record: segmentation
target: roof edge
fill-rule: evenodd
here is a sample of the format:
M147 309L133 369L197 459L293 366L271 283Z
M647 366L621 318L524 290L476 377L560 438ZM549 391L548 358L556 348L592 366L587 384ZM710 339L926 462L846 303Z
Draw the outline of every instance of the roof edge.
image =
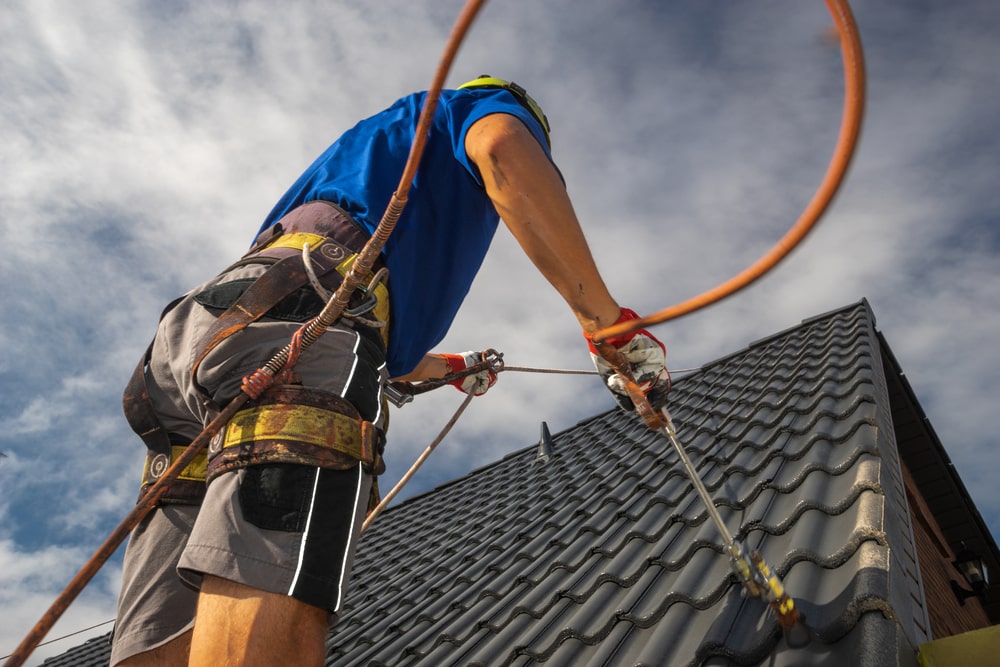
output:
M727 362L733 358L746 354L749 350L769 344L774 340L782 338L799 329L818 321L826 319L844 312L863 307L874 330L875 327L875 316L868 300L864 296L861 300L802 320L797 324L761 338L751 341L741 349L708 362L701 365L698 370L703 371L720 364Z
M907 403L920 424L923 434L933 451L940 461L940 474L951 482L958 496L957 500L963 505L987 553L981 554L991 569L1000 569L1000 549L993 534L968 490L926 413L906 375L882 332L876 329L875 333L880 346L886 375L892 374ZM984 606L991 621L995 623L1000 619L1000 613L997 601L1000 596L995 590L987 592L987 597L983 599ZM900 448L899 456L906 463L906 455ZM930 505L931 511L940 522L933 505ZM957 553L959 545L950 545Z

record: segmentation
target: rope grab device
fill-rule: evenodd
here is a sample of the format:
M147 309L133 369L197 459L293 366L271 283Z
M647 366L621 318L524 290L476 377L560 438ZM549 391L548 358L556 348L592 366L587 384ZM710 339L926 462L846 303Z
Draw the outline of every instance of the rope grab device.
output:
M638 413L650 429L663 433L678 451L689 475L725 540L733 567L749 596L766 598L782 628L788 629L802 622L797 610L778 578L757 553L747 555L740 544L732 538L676 436L676 431L667 411L654 411L630 374L629 367L618 351L603 340L689 314L738 292L774 268L814 228L842 182L859 137L864 103L864 68L859 34L847 0L825 0L840 36L845 79L845 99L843 117L834 155L818 190L791 229L758 261L726 282L698 296L645 317L609 327L594 334L593 341L600 354L620 372ZM9 657L2 667L21 667L73 601L138 524L153 509L169 486L249 400L253 399L273 384L276 376L291 369L300 353L318 339L324 330L344 314L354 292L363 289L382 250L402 214L424 149L441 90L461 43L486 0L467 0L451 31L423 104L409 155L397 187L375 231L322 311L298 330L290 342L244 382L240 392L166 470L78 572ZM466 85L489 85L507 88L536 115L542 112L527 95L519 96L512 82L482 76ZM472 399L470 394L438 438L438 442ZM482 361L503 367L500 357ZM542 113L542 124L548 132L548 124Z

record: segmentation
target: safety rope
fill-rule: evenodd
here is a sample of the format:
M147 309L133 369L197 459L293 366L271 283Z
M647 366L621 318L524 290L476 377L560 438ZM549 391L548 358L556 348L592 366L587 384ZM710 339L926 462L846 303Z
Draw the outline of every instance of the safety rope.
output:
M504 364L502 371L509 371L530 373L549 374L578 375L597 375L600 373L596 370L585 369L581 370L539 367L513 366ZM672 376L677 374L694 372L702 370L700 366L691 368L673 369L669 370Z
M749 551L732 535L679 438L672 417L665 406L654 412L647 399L626 369L622 374L628 384L630 395L636 403L637 412L655 414L658 420L655 425L647 419L647 426L661 433L674 448L695 491L706 508L708 515L720 533L733 570L748 596L762 598L767 602L790 644L803 645L811 639L814 634L779 577L756 551ZM392 489L367 516L361 528L362 532L368 528L410 480L452 428L476 395L469 393L455 413L435 439L430 443ZM470 367L464 371L428 383L428 391L442 387L450 380L466 375L468 371L484 372L484 369L495 368L497 373L509 370L517 371L596 375L597 371L507 366L502 360L503 355L491 349L482 353L483 363Z
M362 530L367 529L410 480L438 445L450 431L475 396L469 394L435 439L429 444L391 490L367 516L362 526ZM510 371L517 372L570 375L599 375L598 371L544 367L513 366L505 364L487 361L482 365L498 373ZM459 374L451 374L433 383L432 389L438 388L467 373L463 372ZM700 367L677 369L671 372L672 374L699 371ZM491 352L495 355L499 354L491 349L483 353L484 359L488 359ZM475 372L481 372L483 366L466 369ZM414 393L411 388L409 395Z
M472 399L477 397L473 394L467 394L467 396L439 434L424 450L393 488L383 497L379 503L368 515L362 525L362 531L367 529L409 481L438 445L451 430L470 403Z
M795 248L816 225L842 183L858 142L864 110L865 94L865 76L863 55L859 33L847 0L825 0L840 36L841 50L844 67L845 89L844 107L840 129L833 155L820 185L796 222L762 257L740 273L715 287L687 300L638 319L610 326L595 333L593 337L595 343L690 314L737 293L769 272Z
M451 430L475 396L470 393L437 436L423 451L391 490L367 516L362 526L362 530L367 529L412 478L430 455ZM481 372L484 366L496 373L511 371L516 372L570 375L597 375L599 371L540 367L512 366L502 363L502 355L492 350L483 351L484 364L466 369L475 372ZM460 374L451 374L432 384L431 389L438 388L465 374L465 370ZM680 373L700 370L700 368L678 369L672 373ZM501 358L500 364L491 359L491 354Z
M344 311L352 294L359 288L369 274L401 215L424 150L441 91L458 49L485 0L468 0L454 24L431 84L428 88L418 121L412 146L399 183L378 225L333 296L317 317L302 327L296 341L290 342L244 383L240 393L220 412L146 493L133 509L84 565L11 655L3 667L18 667L23 664L68 607L132 531L155 506L169 485L208 444L210 440L252 396L266 388L276 375L286 368L291 355L299 353L314 342Z

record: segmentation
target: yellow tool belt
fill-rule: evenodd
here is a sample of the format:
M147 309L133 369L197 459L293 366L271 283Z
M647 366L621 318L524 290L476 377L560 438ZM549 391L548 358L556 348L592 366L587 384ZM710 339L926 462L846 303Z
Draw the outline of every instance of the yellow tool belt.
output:
M272 388L246 408L236 413L228 424L212 440L209 446L207 477L209 481L221 473L253 465L283 463L290 463L342 470L355 466L360 461L367 472L376 476L385 470L381 455L383 444L377 428L363 419L350 403L331 393L298 385L279 385Z
M289 463L342 470L356 466L360 460L366 472L377 478L385 469L382 457L384 438L373 424L363 420L352 405L338 396L321 390L294 385L278 385L248 407L236 413L227 426L214 437L207 450L203 450L185 467L160 498L160 504L201 504L209 480L222 473L251 465ZM148 450L143 470L140 498L186 449L187 444L170 444L170 454ZM379 503L378 481L374 480L369 500L369 510Z

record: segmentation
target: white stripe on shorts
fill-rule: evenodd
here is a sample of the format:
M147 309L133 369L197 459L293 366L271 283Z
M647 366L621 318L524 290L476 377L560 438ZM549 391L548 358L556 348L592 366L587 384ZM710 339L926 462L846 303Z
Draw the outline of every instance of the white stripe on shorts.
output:
M361 500L362 483L364 478L362 472L362 464L359 463L356 468L357 474L357 482L354 497L352 519L345 542L343 558L339 575L337 599L334 611L340 610L344 593L347 570L348 560L352 550L352 542L356 533L355 528L357 521L359 504ZM316 499L318 483L322 468L316 468L312 493L306 521L299 549L299 555L294 576L290 585L287 595L292 597L296 587L303 565Z
M355 525L358 518L358 510L361 499L362 484L364 477L362 473L362 464L360 462L357 467L357 484L355 492L355 499L353 505L354 509L352 521L349 527L349 532L345 545L338 586L337 600L334 608L335 612L340 610L345 589L345 580L347 576L348 561L352 550L352 544L355 534L360 535L360 532L355 530Z
M372 422L377 425L381 425L381 420L384 401L383 399L384 389L384 384L380 380L379 384L379 388L377 396L377 402L378 408L375 417ZM385 370L387 366L387 362L384 362L378 369L380 378L384 375Z
M350 372L343 388L340 393L341 397L346 397L347 394L353 380L359 361L358 352L361 342L360 334L354 331L355 342L352 350L354 357Z
M298 579L303 565L305 552L316 499L316 497L321 468L316 467L313 487L305 526L303 532L299 550L299 555L295 573L288 591L287 595L292 596L297 584Z

